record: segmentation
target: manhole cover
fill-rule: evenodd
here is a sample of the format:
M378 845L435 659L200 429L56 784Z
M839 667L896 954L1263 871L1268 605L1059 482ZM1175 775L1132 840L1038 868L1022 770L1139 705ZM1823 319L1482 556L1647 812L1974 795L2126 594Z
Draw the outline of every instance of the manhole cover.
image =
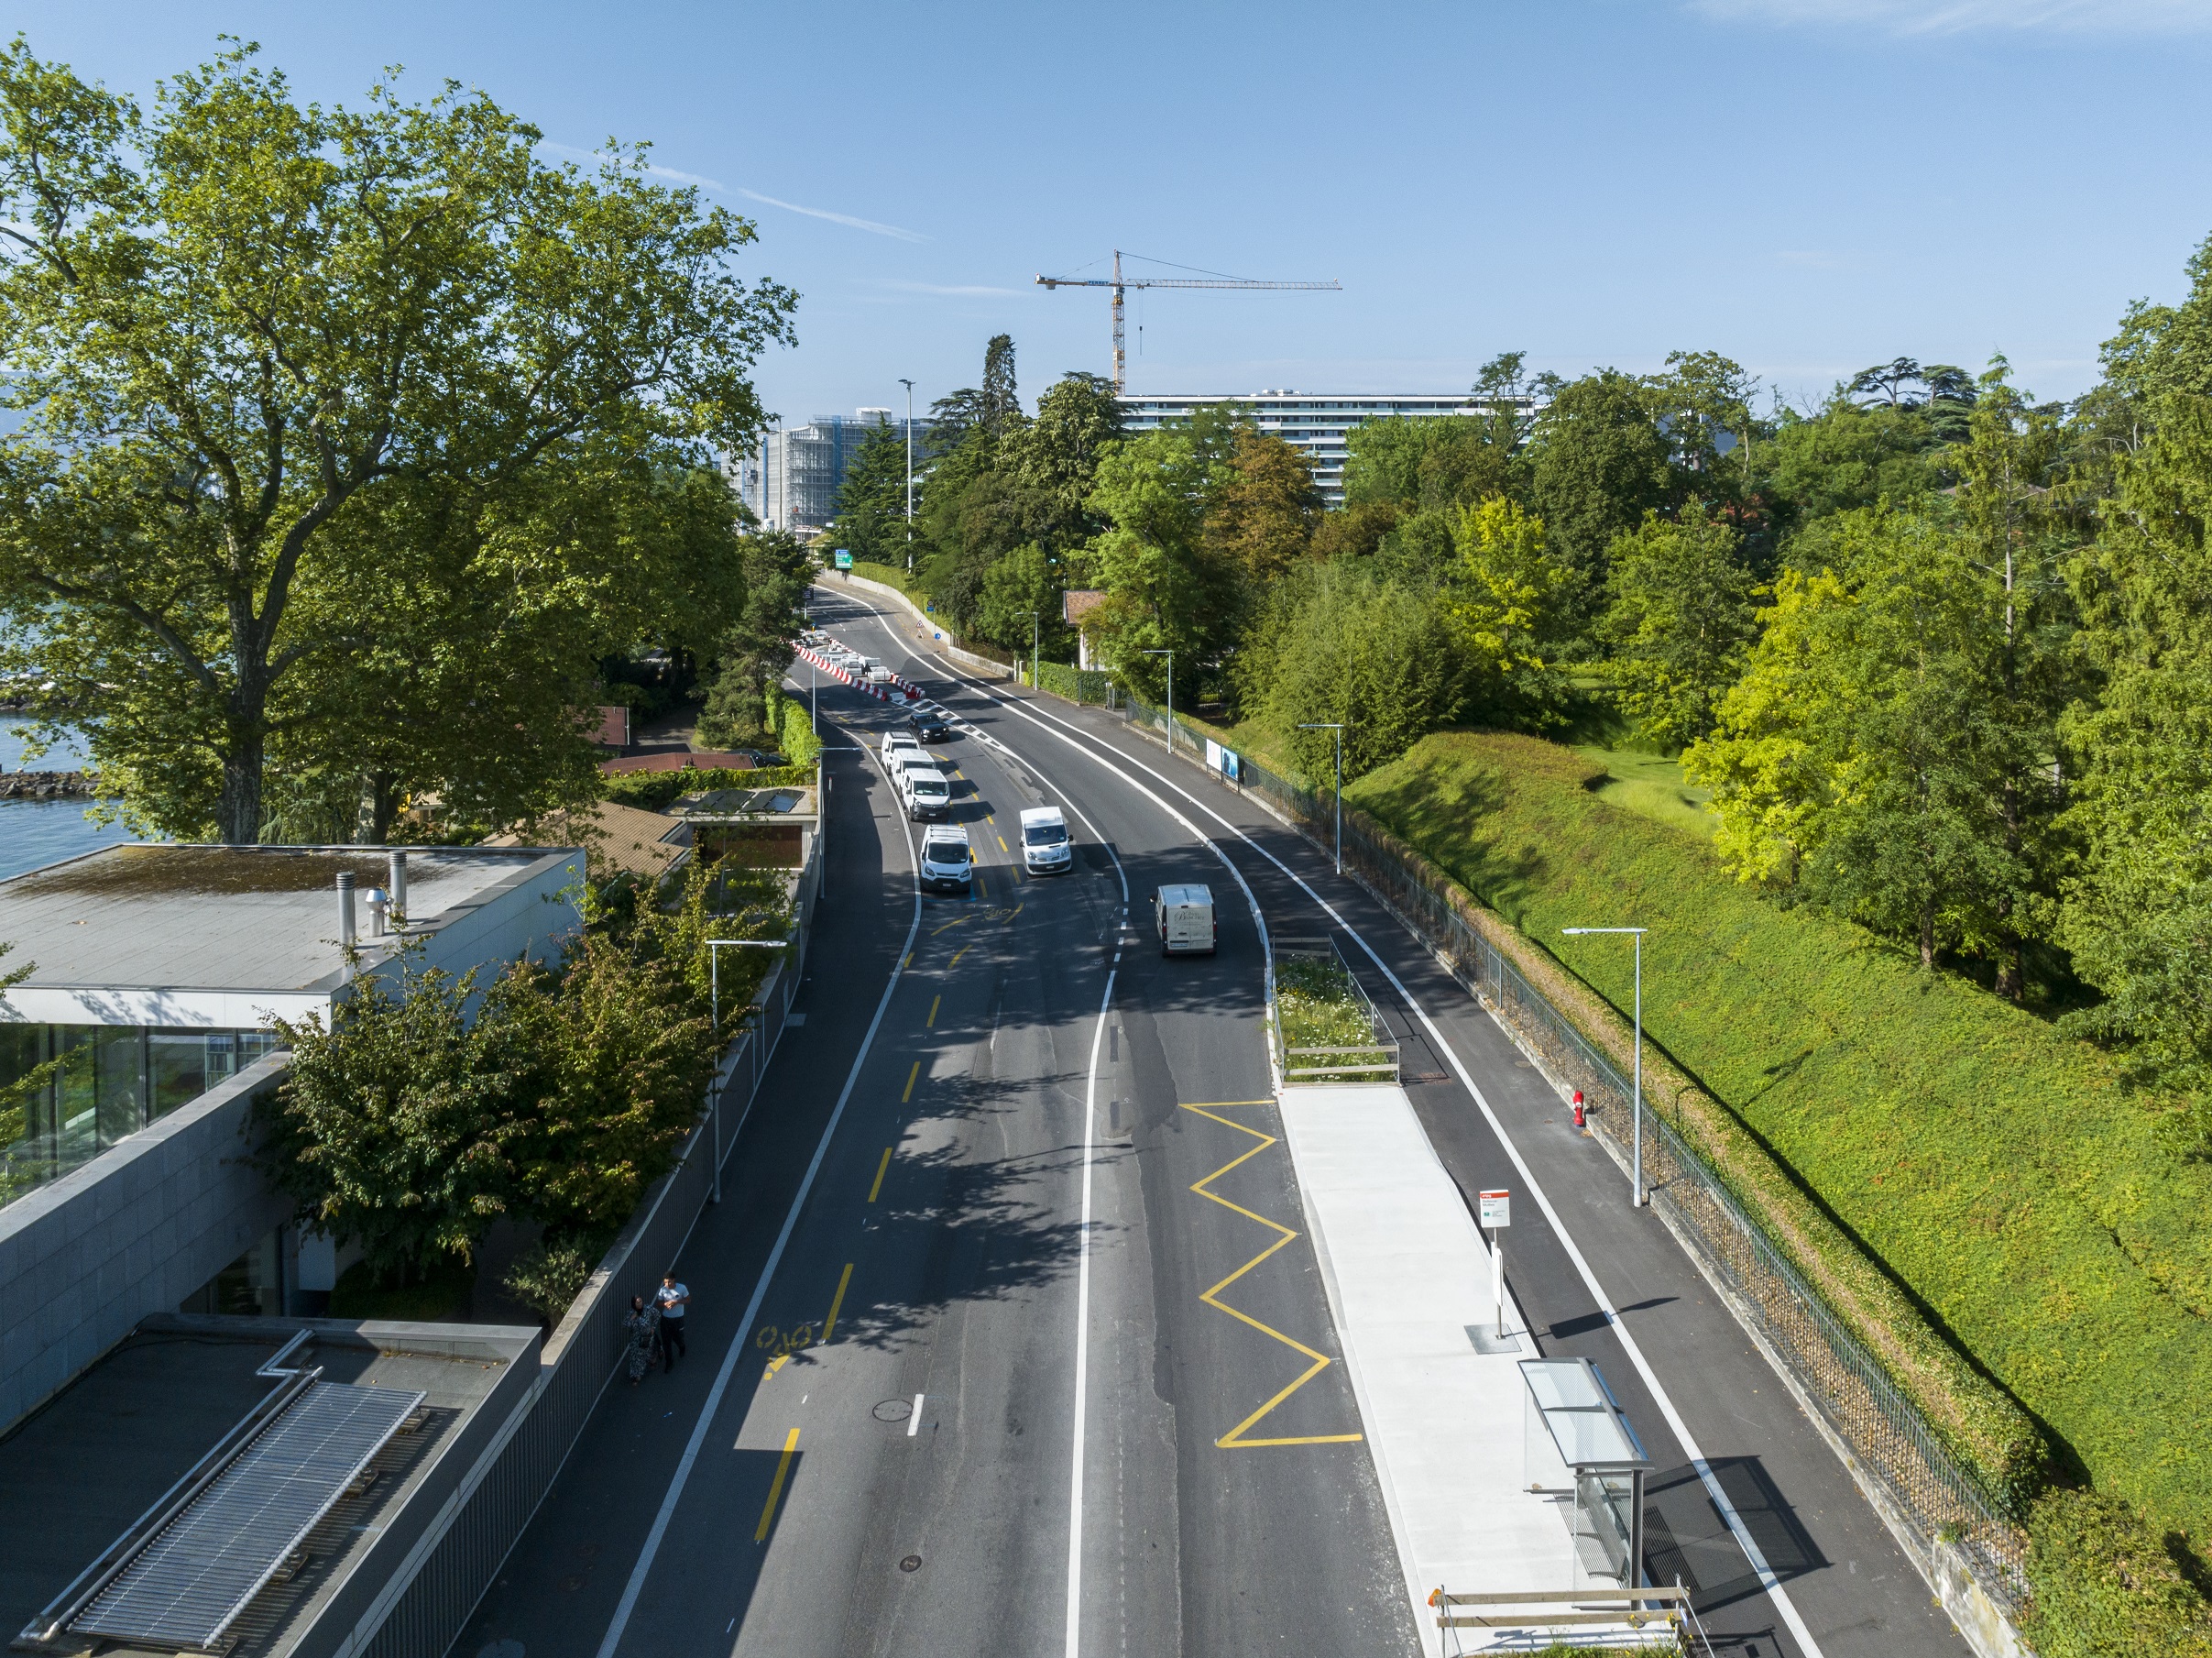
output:
M909 1554L899 1561L899 1568L902 1572L910 1574L918 1571L923 1564L922 1557L917 1554Z
M879 1402L871 1409L871 1414L876 1420L886 1422L903 1422L912 1415L913 1406L911 1400L894 1399Z

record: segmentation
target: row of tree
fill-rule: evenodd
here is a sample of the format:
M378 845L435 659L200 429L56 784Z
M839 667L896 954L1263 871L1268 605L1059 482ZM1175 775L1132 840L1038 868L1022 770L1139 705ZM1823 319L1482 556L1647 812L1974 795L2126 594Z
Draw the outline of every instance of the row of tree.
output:
M1485 368L1470 418L1373 421L1351 433L1343 502L1325 511L1305 456L1230 407L1137 436L1122 433L1108 386L1070 374L1023 413L1007 337L991 342L982 387L937 404L912 533L887 432L849 482L838 544L914 569L955 629L1022 649L1040 611L1047 655L1072 653L1058 596L1075 586L1104 591L1084 630L1122 682L1157 701L1173 651L1178 701L1258 721L1315 776L1327 772L1329 738L1299 724L1342 721L1348 774L1388 763L1426 731L1454 721L1555 731L1607 706L1713 790L1727 865L1785 902L1820 905L1977 973L2012 1000L2045 989L2086 1030L2128 1042L2163 1076L2200 1092L2212 1087L2212 578L2204 533L2212 498L2212 243L2181 306L2134 305L2106 350L2098 387L2070 405L2035 403L1997 358L1980 374L1901 358L1864 370L1815 407L1756 412L1753 379L1718 353L1676 353L1656 376L1529 377L1517 352Z
M743 511L714 466L715 453L743 453L762 420L748 372L765 346L791 339L792 292L733 272L753 225L653 181L640 149L589 169L542 163L538 131L481 96L449 89L421 104L378 85L360 110L303 104L244 47L169 81L150 111L34 55L21 39L0 51L0 672L32 688L34 711L83 733L107 794L141 827L181 838L383 840L405 799L435 794L462 822L506 823L581 797L593 787L587 730L608 661L661 646L683 659L731 658L754 680L779 666L769 642L789 604L747 598L779 556L747 545Z

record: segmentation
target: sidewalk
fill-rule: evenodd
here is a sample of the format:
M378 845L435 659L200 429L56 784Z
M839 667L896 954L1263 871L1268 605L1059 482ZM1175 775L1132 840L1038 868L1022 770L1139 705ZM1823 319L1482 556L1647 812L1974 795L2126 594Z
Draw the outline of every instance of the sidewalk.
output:
M1489 1250L1400 1086L1289 1087L1280 1094L1280 1113L1309 1224L1427 1653L1528 1652L1551 1638L1538 1628L1439 1631L1427 1598L1440 1587L1455 1593L1517 1593L1593 1587L1579 1576L1569 1521L1557 1498L1529 1491L1528 1397L1518 1361L1542 1356L1509 1290L1502 1322L1517 1350L1480 1353L1473 1336L1498 1327ZM1634 1643L1637 1635L1625 1625L1576 1629L1576 1640Z

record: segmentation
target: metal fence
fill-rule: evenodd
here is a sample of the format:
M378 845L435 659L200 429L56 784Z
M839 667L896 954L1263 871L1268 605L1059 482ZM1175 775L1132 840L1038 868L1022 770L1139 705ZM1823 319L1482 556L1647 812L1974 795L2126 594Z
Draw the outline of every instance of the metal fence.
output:
M2026 1533L1948 1448L1869 1349L1848 1329L1710 1166L1648 1103L1643 1120L1643 1167L1653 1202L1669 1214L1861 1465L1925 1545L1943 1541L1960 1551L1984 1589L2009 1617L2024 1607ZM1600 1049L1458 912L1442 881L1351 822L1342 827L1343 862L1422 935L1462 983L1489 1005L1562 1085L1582 1091L1593 1130L1626 1156L1632 1133L1631 1088ZM1258 796L1319 844L1330 844L1334 806L1328 792L1309 790L1238 755L1233 773L1213 768L1224 783ZM1133 700L1127 706L1130 724L1204 763L1207 741L1157 709Z
M1312 938L1277 937L1271 933L1267 939L1275 994L1270 1008L1270 1024L1283 1077L1293 1085L1352 1085L1399 1082L1401 1049L1381 1012L1343 956L1333 935ZM1281 1007L1285 983L1284 967L1301 963L1321 968L1330 981L1341 981L1349 993L1348 1000L1366 1027L1369 1040L1353 1046L1290 1046L1282 1023Z

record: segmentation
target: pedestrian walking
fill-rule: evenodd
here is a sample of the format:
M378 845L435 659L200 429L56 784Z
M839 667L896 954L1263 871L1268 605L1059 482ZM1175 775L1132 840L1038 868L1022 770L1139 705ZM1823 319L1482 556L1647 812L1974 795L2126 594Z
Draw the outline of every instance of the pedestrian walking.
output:
M632 1295L630 1312L622 1322L627 1336L627 1360L630 1383L635 1387L649 1370L653 1360L661 1318L657 1305L649 1303L643 1295Z
M687 1354L684 1331L687 1306L690 1298L687 1287L678 1282L673 1272L664 1276L663 1281L654 1299L659 1317L659 1339L666 1373L672 1372L676 1356Z

